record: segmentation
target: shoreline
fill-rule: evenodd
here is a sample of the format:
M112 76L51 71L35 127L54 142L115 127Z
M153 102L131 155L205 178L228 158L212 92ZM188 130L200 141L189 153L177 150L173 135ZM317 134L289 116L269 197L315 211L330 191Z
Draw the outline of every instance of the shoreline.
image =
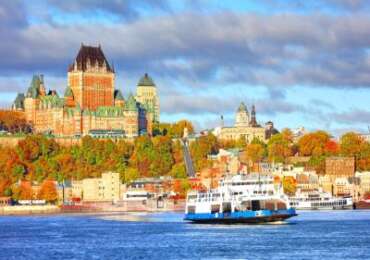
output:
M116 210L109 209L79 210L64 210L59 206L37 206L37 208L32 208L32 206L27 206L27 208L19 208L22 206L9 206L7 207L0 208L0 217L13 216L37 216L60 215L103 215L116 214L120 214L131 213L129 214L138 213L155 213L176 212L180 213L185 211L181 210L169 210L171 209L165 210L122 210L124 209ZM47 208L41 208L43 207L49 207Z

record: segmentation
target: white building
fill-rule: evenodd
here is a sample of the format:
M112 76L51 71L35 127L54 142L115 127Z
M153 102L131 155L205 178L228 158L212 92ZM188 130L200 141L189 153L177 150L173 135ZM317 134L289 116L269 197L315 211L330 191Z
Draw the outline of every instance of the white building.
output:
M224 127L223 125L214 129L213 134L217 137L222 140L238 140L244 138L247 143L251 142L255 138L262 140L260 141L265 141L265 129L258 124L256 120L256 112L255 107L253 104L251 113L249 114L248 110L246 105L242 102L239 107L236 113L235 119L235 123L233 127Z

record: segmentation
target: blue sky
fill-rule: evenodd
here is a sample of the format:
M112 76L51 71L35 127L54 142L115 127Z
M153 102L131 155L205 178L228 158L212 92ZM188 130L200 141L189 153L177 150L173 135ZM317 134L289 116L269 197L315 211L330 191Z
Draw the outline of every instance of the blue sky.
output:
M126 95L134 90L139 79L146 71L152 76L157 85L160 96L162 121L174 121L184 118L192 119L199 130L220 125L220 115L224 115L227 124L233 124L235 111L242 100L251 109L252 104L256 105L258 121L262 124L271 119L278 129L303 126L310 130L325 129L336 135L352 130L366 133L370 120L370 2L363 0L319 0L315 1L253 0L246 1L176 0L105 0L59 1L55 0L35 1L0 1L0 103L2 108L9 107L17 92L23 92L29 85L33 73L44 73L47 87L58 91L62 94L66 86L67 67L74 59L82 42L87 45L101 45L109 61L114 63L116 70L116 87Z

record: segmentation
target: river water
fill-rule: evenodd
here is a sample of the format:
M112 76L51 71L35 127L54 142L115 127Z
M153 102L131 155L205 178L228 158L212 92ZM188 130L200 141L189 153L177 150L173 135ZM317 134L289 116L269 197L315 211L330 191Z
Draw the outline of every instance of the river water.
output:
M284 223L259 225L208 225L190 224L182 221L182 214L174 213L102 215L65 215L43 216L0 217L0 259L155 259L308 259L370 259L370 211L309 211L299 212L299 216L291 219Z

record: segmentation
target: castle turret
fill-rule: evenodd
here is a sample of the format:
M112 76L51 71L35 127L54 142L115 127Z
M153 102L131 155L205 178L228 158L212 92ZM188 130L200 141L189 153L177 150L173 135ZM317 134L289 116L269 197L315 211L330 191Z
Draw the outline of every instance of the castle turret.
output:
M12 107L13 110L23 111L24 109L24 105L25 97L23 93L18 93L15 100L14 101Z
M137 85L137 90L136 99L139 103L143 104L147 103L153 107L153 121L155 122L159 122L160 112L159 99L157 95L157 91L156 86L154 82L150 76L146 73L144 75L139 81Z
M124 106L124 101L125 101L123 96L120 90L115 90L114 93L114 100L115 106L122 107Z

